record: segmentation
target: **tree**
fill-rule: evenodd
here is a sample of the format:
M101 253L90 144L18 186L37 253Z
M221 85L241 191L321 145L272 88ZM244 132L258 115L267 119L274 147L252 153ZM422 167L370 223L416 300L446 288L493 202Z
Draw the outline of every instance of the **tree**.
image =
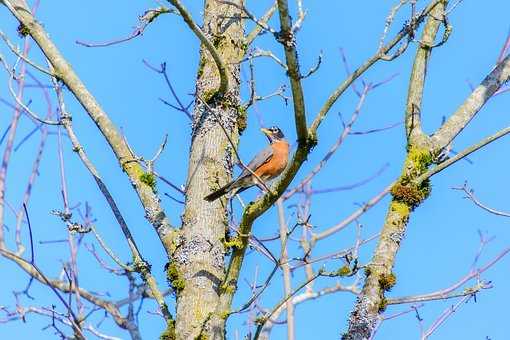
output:
M142 157L140 150L149 148L149 142L134 147L116 120L102 106L94 93L82 80L47 31L52 22L41 24L35 17L39 1L30 6L23 0L3 0L4 9L18 24L17 32L24 40L24 49L18 49L9 34L0 33L12 56L3 59L14 114L6 134L3 162L0 172L0 220L6 221L6 207L13 210L15 228L0 229L0 253L30 276L28 287L16 292L16 309L4 308L5 321L24 319L32 313L47 317L51 329L61 337L86 338L88 333L107 339L112 338L94 325L101 311L133 339L140 339L145 335L138 317L145 299L153 300L166 324L160 335L161 339L224 339L229 322L248 310L248 339L268 338L281 315L286 314L287 339L295 339L295 307L302 302L343 291L357 297L343 339L372 339L384 321L413 311L422 325L419 302L455 299L457 304L420 333L423 339L431 335L460 305L492 286L480 276L508 253L506 248L485 265L474 268L453 287L428 294L399 297L387 296L396 282L395 259L410 222L430 195L433 176L510 132L508 127L452 154L452 143L493 96L504 93L510 74L509 37L503 45L495 67L487 70L485 77L437 129L428 128L423 100L431 54L447 48L452 29L450 18L461 3L436 0L421 4L403 0L390 8L377 50L352 71L342 51L347 77L330 93L320 87L322 102L315 111L308 102L306 82L320 77L322 54L308 72L304 71L298 52L305 50L298 35L306 22L307 13L301 1L278 0L262 12L258 5L251 9L242 0L204 0L202 25L182 1L174 0L142 13L138 25L128 37L99 43L78 42L82 51L87 47L115 48L144 38L142 34L171 16L200 47L195 86L191 104L174 89L176 80L163 62L159 66L144 60L146 74L161 76L174 99L161 101L191 122L190 145L186 167L175 159L170 170L188 168L184 186L175 185L158 164L178 141L172 131L160 144L153 157ZM350 135L369 135L403 126L404 133L399 135L405 148L400 175L339 223L329 228L317 227L317 218L311 214L317 195L338 192L346 188L315 189L315 184L333 155ZM245 168L240 152L242 137L259 105L272 98L277 108L293 112L293 119L274 119L286 122L286 133L297 140L286 170L274 183L261 183L261 193L246 205L241 198L223 198L210 203L202 198L232 179L236 163ZM54 278L40 254L35 235L39 233L41 220L30 213L38 201L30 200L48 138L56 132L58 176L48 177L61 193L62 207L57 210L55 201L48 200L65 227L70 253L58 278ZM372 69L392 64L405 57L412 61L412 70L401 71L409 79L407 93L398 94L406 100L402 123L366 131L353 130L367 99L393 82L393 76L370 81ZM26 190L17 209L8 202L6 184L13 150L28 141L35 132L41 136ZM88 267L82 266L77 253L85 246L106 272L126 279L128 293L121 298L104 296L85 286L82 279ZM99 132L102 145L108 144L119 168L124 172L144 211L132 199L124 201L126 183L103 178L95 153L88 150L83 112L96 124L88 130ZM70 150L76 154L104 199L85 204L77 191L71 200L68 185L77 181L69 176ZM315 159L318 150L323 151L329 136L320 136L319 129L342 98L356 101L351 119L342 122L344 128L323 157ZM285 77L285 84L269 95L258 95L267 74L255 69L263 58L276 65ZM167 287L163 281L163 268L146 259L151 249L132 227L148 223L161 243L159 262L164 258ZM125 242L113 243L104 241L104 219L95 221L90 208L107 204ZM376 206L387 211L380 230L371 237L364 236L361 219ZM272 218L278 221L279 233L272 239L260 238L253 224ZM51 302L43 307L27 304L34 284L53 293ZM335 245L325 251L333 236L352 225L356 227L347 247ZM283 294L268 310L260 302L280 289L274 287L280 272ZM22 118L35 127L16 147L15 142ZM473 202L491 212L498 212L480 203L466 183L460 188ZM247 268L247 253L251 248L264 265ZM243 294L242 274L255 270L257 275ZM40 103L32 105L25 93L29 85L36 88ZM402 304L412 306L393 315L384 313L388 306ZM384 167L377 174L350 187L356 188L381 177ZM98 276L97 280L106 286L113 279ZM43 119L39 109L42 102L48 109ZM178 197L160 191L164 184ZM481 234L481 249L488 243L487 237ZM317 160L316 166L306 165L308 159ZM244 85L242 70L250 74ZM378 240L374 249L369 248L371 240ZM41 53L31 52L33 43ZM131 215L146 217L145 223ZM270 243L279 239L279 246Z

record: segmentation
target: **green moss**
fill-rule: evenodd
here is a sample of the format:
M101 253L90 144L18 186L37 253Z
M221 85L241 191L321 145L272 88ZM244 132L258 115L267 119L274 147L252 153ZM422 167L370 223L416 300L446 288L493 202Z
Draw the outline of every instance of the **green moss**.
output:
M25 37L30 34L30 30L28 26L27 26L22 23L20 23L17 29L18 34L22 37Z
M381 274L378 281L381 288L382 289L385 291L390 291L392 288L396 283L396 276L392 273L388 273L390 274Z
M349 266L345 265L344 266L339 269L338 268L337 274L340 276L347 276L351 274L351 270Z
M243 51L243 55L245 55L248 50L249 45L248 44L245 39L241 43L240 49Z
M167 327L164 332L160 335L160 340L174 340L176 339L175 330L175 322L173 319L169 319L167 323Z
M413 208L417 206L429 196L431 191L429 180L423 182L419 185L410 182L407 184L397 183L392 187L391 192L394 198L399 201L406 203L409 207Z
M224 284L220 286L222 293L233 294L235 291L235 286L227 283Z
M408 205L404 203L397 201L393 201L390 206L390 210L394 212L395 212L401 216L408 216L410 213L410 209Z
M198 66L197 77L197 78L201 78L202 74L203 76L204 68L206 63L205 62L205 58L202 58L201 56L200 61Z
M420 174L426 171L433 160L432 154L428 148L423 148L415 146L409 146L406 162L406 165L411 167L420 173Z
M214 103L218 96L216 95L218 94L217 89L209 89L211 90L206 90L202 95L203 100L208 104L211 105Z
M157 192L156 183L157 185L156 177L153 173L145 172L139 176L140 181L148 186L152 189L152 191L156 193Z
M207 340L208 338L205 334L201 333L196 337L195 336L194 340Z
M237 108L238 114L237 121L238 131L240 136L245 129L246 129L247 125L247 119L248 117L246 107L240 105Z
M228 240L224 240L223 243L226 249L232 248L236 248L240 249L243 247L243 243L240 237L238 236L235 237Z
M184 289L185 285L185 281L178 269L175 263L169 263L166 268L167 278L168 282L170 285L174 290L177 295L179 293Z
M178 230L172 229L171 232L175 234L171 237L170 250L170 251L172 255L181 244L181 238L179 237L179 233L180 234Z
M379 304L378 308L378 312L381 313L385 311L387 307L388 303L387 299L384 297L383 296Z
M226 311L224 311L219 313L219 317L223 320L226 320L229 316L232 313L228 310Z
M427 171L430 165L433 161L433 156L429 149L410 145L401 176L398 182L392 187L391 192L395 200L404 203L412 210L416 207L429 196L431 191L430 183L427 179L418 185L414 183L414 180Z

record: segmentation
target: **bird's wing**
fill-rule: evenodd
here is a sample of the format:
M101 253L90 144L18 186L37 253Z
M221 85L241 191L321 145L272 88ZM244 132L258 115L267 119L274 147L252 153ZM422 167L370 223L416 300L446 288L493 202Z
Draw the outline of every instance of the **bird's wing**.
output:
M255 171L262 165L267 162L271 159L273 155L273 151L271 145L268 145L267 147L260 152L251 160L247 166L250 170L254 172ZM240 174L239 179L247 176L252 174L246 169L243 169L242 173Z

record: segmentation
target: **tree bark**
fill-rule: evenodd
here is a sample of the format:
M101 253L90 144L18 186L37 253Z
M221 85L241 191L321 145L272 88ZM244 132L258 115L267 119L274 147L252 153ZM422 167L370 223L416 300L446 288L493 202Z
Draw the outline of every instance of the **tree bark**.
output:
M203 198L214 190L225 184L231 179L233 166L236 161L234 151L223 129L226 130L234 144L238 143L239 136L245 126L245 114L240 105L240 72L239 61L245 52L244 31L240 10L234 6L222 4L214 0L205 0L203 32L213 44L227 69L229 87L223 95L217 93L220 81L218 67L208 50L202 44L196 86L197 100L194 110L192 126L192 136L186 192L185 210L182 219L182 233L168 271L168 277L177 294L176 339L224 339L225 318L214 314L225 275L225 247L224 242L228 228L227 200L223 198L208 203ZM200 98L205 100L214 113L210 113ZM235 0L236 4L243 5L243 0Z
M444 0L434 7L424 29L421 41L414 60L409 86L405 118L406 133L408 149L401 176L395 185L391 188L392 197L377 246L370 263L365 270L366 278L362 291L358 298L349 320L349 330L343 335L342 340L365 340L371 338L379 316L386 309L387 301L384 294L396 284L396 277L392 271L396 256L406 231L411 212L425 200L430 193L430 185L428 180L418 184L414 184L414 180L425 173L433 161L435 151L429 137L422 132L420 111L422 100L427 67L430 57L432 47L440 25L440 19L444 14L447 0Z

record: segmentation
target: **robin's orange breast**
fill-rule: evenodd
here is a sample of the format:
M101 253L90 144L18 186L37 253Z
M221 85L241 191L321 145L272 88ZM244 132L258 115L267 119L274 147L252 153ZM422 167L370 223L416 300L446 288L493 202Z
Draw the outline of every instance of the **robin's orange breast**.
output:
M272 179L280 175L282 171L286 168L288 162L289 144L285 141L279 141L271 144L273 154L270 160L259 167L254 171L261 179L266 180Z

